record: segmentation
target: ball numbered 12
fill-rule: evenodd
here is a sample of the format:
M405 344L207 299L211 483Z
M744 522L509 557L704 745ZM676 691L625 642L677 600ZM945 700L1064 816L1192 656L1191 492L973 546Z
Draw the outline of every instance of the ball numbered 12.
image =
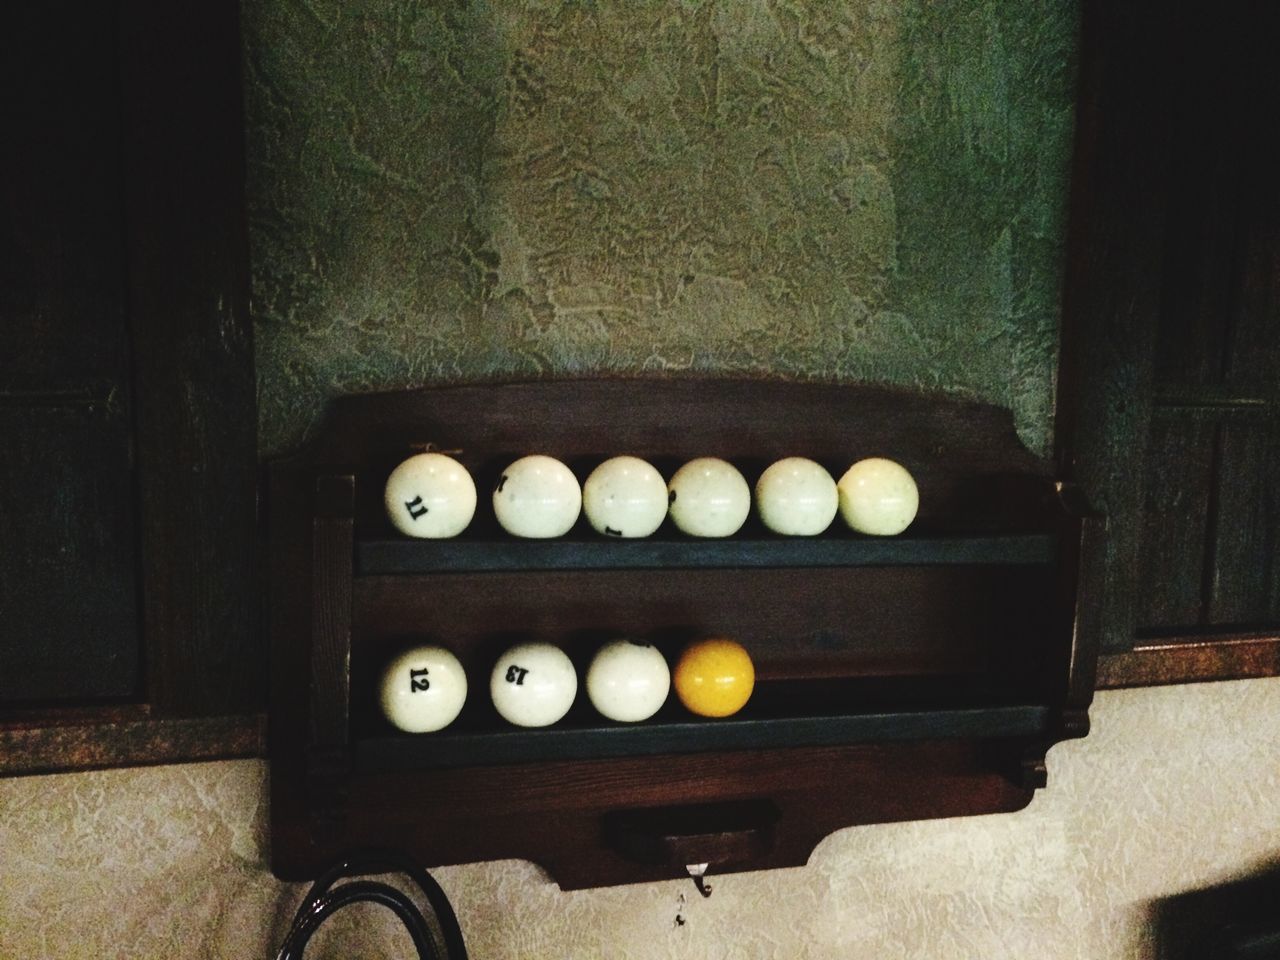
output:
M562 536L573 527L581 511L582 490L574 474L565 464L549 456L530 455L513 462L502 473L493 493L493 504L496 517L502 528L512 535L524 538L543 539Z
M738 712L747 703L754 689L755 673L751 657L739 643L725 638L712 638L691 643L683 652L675 668L673 680L677 695L684 706L693 713L707 717L726 717Z
M467 681L464 669L458 659L448 650L438 646L419 646L401 653L384 668L380 683L380 702L383 714L398 729L411 733L423 733L441 730L453 722L461 711L467 697Z
M594 656L586 674L586 689L591 703L602 716L619 722L638 722L650 718L662 707L668 696L671 683L670 671L661 652L651 644L631 640L619 639L605 644Z
M571 660L562 650L548 643L526 643L509 648L497 661L490 678L490 693L493 704L500 715L511 724L523 727L546 727L562 719L574 702L577 690L577 674Z
M647 537L656 531L666 516L668 504L667 486L658 470L645 460L631 456L618 456L605 461L595 468L584 483L582 492L584 512L593 528L600 534L626 538Z
M450 538L462 533L473 519L477 502L477 494L473 479L465 467L450 457L437 453L422 453L406 459L392 471L385 486L384 501L388 516L399 532L416 538Z

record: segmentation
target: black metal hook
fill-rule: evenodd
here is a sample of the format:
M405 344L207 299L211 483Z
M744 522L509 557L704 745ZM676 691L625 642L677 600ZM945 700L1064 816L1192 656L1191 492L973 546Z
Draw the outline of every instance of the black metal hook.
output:
M686 868L696 888L703 898L708 898L712 895L713 889L711 885L706 882L705 877L709 865L706 863L686 865Z

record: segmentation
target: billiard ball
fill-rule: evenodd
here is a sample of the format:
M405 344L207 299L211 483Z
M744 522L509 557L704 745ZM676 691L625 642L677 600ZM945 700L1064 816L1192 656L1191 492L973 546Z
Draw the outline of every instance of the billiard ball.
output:
M411 733L433 732L445 728L455 720L464 705L467 693L467 681L464 669L458 659L448 650L438 646L419 646L401 653L386 665L380 680L380 702L383 715L398 729Z
M733 465L719 458L705 457L695 459L683 465L673 476L668 486L669 513L677 528L684 533L692 536L712 538L728 537L737 532L745 521L750 511L751 493L745 478Z
M854 530L866 534L889 536L903 532L916 516L919 503L918 489L910 473L900 464L886 458L868 458L854 463L838 482L840 512L847 525Z
M548 643L527 643L514 646L505 652L496 663L490 678L490 693L492 701L499 714L511 724L523 727L544 727L555 723L565 715L573 704L577 690L577 674L571 661L562 650Z
M638 722L653 716L666 701L671 685L670 671L661 652L651 644L619 638L606 644L595 654L586 674L586 689L591 703L600 714L609 719L624 722Z
M418 538L447 538L457 536L467 527L473 518L477 502L476 488L469 472L460 463L448 456L437 453L422 453L406 459L392 471L385 486L384 501L388 516L399 533Z
M758 513L765 526L773 532L790 536L814 536L826 530L836 515L839 499L836 483L826 469L812 460L800 457L788 457L774 463L763 472L756 485L755 494Z
M524 538L544 539L562 536L572 528L580 513L582 498L581 489L575 476L565 464L549 456L531 455L522 458L509 465L503 472L493 494L493 504L496 517L502 528L512 535Z
M727 717L737 712L746 704L752 693L755 681L754 665L747 651L737 642L724 638L712 638L695 642L684 650L673 672L673 682L678 697L684 706L694 714L707 717Z
M600 534L628 538L647 537L657 530L667 513L667 486L660 473L648 462L632 456L618 456L605 461L595 468L584 483L582 491L583 509L592 527Z

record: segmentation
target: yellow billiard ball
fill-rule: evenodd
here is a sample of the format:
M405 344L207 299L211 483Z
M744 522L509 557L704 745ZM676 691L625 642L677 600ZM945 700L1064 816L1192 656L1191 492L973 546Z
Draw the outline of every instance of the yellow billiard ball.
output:
M726 638L713 638L695 642L684 650L674 670L673 683L681 703L694 714L709 717L727 717L739 711L748 701L754 688L755 674L753 663L748 653L740 644Z

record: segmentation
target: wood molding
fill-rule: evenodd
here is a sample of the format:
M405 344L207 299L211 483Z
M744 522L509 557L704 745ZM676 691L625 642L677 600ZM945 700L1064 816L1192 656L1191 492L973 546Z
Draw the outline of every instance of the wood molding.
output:
M266 717L260 714L205 718L153 718L145 705L37 713L0 722L0 776L17 776L131 766L261 757L266 755Z
M1214 637L1164 637L1142 641L1130 652L1103 655L1099 660L1098 689L1106 689L1280 676L1280 634L1272 633L1226 635Z

